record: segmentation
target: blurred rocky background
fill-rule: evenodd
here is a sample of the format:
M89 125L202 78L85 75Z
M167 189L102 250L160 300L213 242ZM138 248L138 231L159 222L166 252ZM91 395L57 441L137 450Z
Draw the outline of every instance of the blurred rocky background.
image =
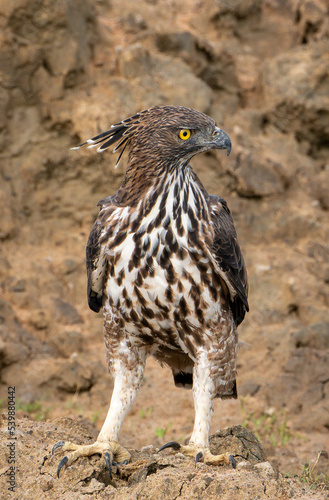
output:
M217 402L211 431L240 423L250 428L260 439L271 462L282 471L293 474L321 451L320 470L328 470L329 430L329 68L329 3L325 0L142 0L135 2L116 0L0 0L0 339L0 395L3 413L7 408L7 386L16 386L17 410L38 420L66 416L76 419L81 415L99 429L107 412L112 384L107 372L102 334L102 317L89 311L86 299L85 246L89 232L98 212L97 201L115 192L124 178L124 160L115 171L116 157L109 153L97 154L95 150L69 151L73 147L134 113L155 104L171 104L192 107L210 115L232 137L233 149L229 158L219 151L198 156L191 162L208 191L226 198L234 219L249 272L250 288L250 312L240 328L241 346L238 367L239 401ZM194 417L192 393L174 388L171 373L150 360L141 392L122 429L121 444L135 448L189 437Z

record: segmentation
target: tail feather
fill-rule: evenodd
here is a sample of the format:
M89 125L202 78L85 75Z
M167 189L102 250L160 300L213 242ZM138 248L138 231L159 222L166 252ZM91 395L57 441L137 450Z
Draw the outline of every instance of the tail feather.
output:
M181 372L173 372L174 382L176 387L184 388L187 389L191 389L193 385L193 374L180 371Z

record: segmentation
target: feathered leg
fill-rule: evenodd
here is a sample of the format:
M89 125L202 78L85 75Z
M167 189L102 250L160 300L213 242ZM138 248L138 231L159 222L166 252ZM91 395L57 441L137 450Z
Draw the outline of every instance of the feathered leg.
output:
M203 461L208 464L214 465L218 465L223 463L235 465L234 457L229 453L218 455L214 455L210 452L209 445L209 434L211 419L214 407L213 400L216 394L215 385L211 376L209 365L208 356L204 353L197 361L194 368L193 377L193 393L195 409L195 419L193 431L188 445L181 450L186 455L195 457L197 461Z
M193 431L188 445L183 446L178 443L174 442L169 443L163 446L159 451L165 448L170 447L187 455L195 458L196 462L201 461L211 465L230 464L235 468L236 462L234 458L230 453L226 453L218 455L213 455L209 448L209 434L211 419L213 412L213 400L217 397L231 397L236 398L235 369L236 359L236 351L237 337L233 328L227 332L231 334L227 344L223 346L223 342L217 346L213 346L213 350L211 352L204 350L199 352L194 364L193 375L193 393L195 409L195 421ZM227 355L231 352L231 356Z
M143 376L146 357L145 352L141 349L134 349L126 352L128 352L127 356L118 356L112 365L112 369L115 380L110 407L106 419L95 443L88 445L79 445L69 442L60 441L53 448L52 453L58 448L62 448L63 451L68 452L60 462L57 471L58 476L62 467L70 465L81 456L89 456L95 454L101 454L104 458L111 475L111 464L118 464L129 461L130 457L129 452L118 443L119 432L124 419L135 399Z
M213 414L213 406L214 384L210 377L210 372L207 361L200 358L194 366L193 377L193 394L195 410L195 420L192 434L190 440L190 444L196 447L204 448L209 447L209 432L212 414Z

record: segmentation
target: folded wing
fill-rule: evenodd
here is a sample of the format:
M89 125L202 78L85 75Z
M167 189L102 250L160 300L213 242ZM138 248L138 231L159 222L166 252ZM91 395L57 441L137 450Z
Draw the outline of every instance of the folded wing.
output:
M210 196L209 201L210 209L214 232L214 238L211 250L218 264L220 270L220 274L227 288L230 305L237 326L243 321L245 314L249 309L247 297L248 297L248 282L246 269L243 257L237 239L237 237L230 212L224 199L217 196Z

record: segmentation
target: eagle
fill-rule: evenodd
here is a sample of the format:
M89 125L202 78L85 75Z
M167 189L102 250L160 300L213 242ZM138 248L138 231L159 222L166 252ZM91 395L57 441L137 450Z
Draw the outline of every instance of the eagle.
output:
M175 386L192 389L195 408L195 421L190 440L186 446L172 441L160 449L170 447L207 464L235 464L235 458L229 453L214 456L209 449L209 429L215 398L237 398L236 367L238 337L237 328L248 310L248 285L246 269L229 209L225 200L218 196L208 194L199 178L191 168L190 161L193 156L214 149L225 149L229 155L231 148L230 138L210 117L198 111L184 107L166 105L151 107L111 126L109 130L96 136L79 146L98 147L97 151L102 152L114 144L114 152L119 151L119 161L124 151L128 151L126 171L122 185L114 195L102 199L99 203L100 211L89 236L86 251L88 306L97 313L102 309L104 318L104 336L109 370L114 379L114 386L108 414L95 443L84 445L61 441L54 445L52 452L60 447L66 454L57 467L57 475L64 466L70 466L78 457L99 454L103 456L110 474L112 466L129 462L130 454L118 441L120 428L135 399L142 380L147 357L151 355L172 370Z

